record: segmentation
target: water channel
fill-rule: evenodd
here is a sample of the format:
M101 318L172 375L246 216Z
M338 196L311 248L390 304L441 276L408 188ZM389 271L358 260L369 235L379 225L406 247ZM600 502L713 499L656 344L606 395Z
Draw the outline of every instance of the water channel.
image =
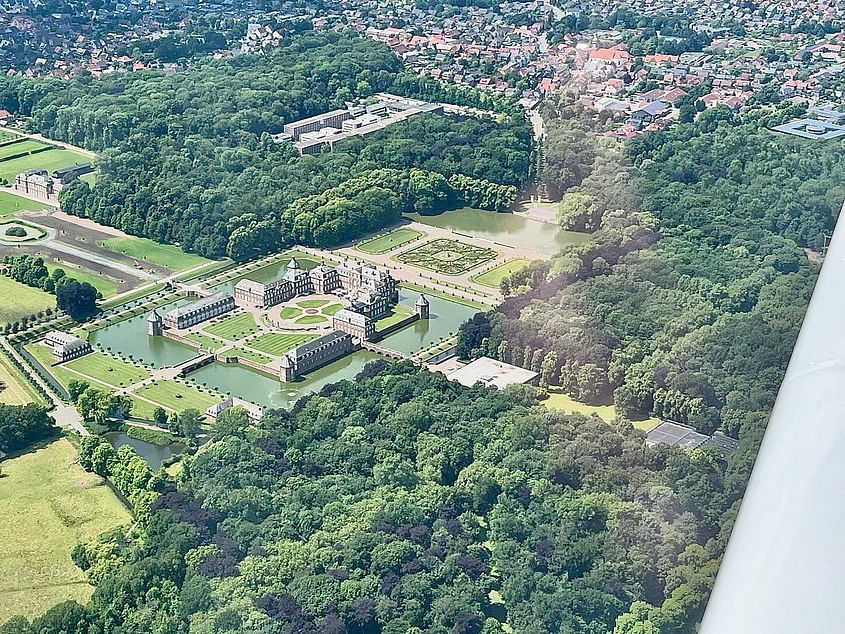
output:
M104 436L112 445L115 449L119 449L122 445L128 445L147 461L153 471L157 471L164 461L174 455L181 453L184 449L184 444L173 442L163 446L158 445L137 439L130 436L124 432L116 431L104 433Z
M470 208L463 208L444 212L433 216L422 216L416 213L406 214L407 218L424 224L494 241L510 246L528 249L550 256L556 255L565 245L582 243L590 236L586 234L561 230L557 225L532 220L513 213L500 213Z

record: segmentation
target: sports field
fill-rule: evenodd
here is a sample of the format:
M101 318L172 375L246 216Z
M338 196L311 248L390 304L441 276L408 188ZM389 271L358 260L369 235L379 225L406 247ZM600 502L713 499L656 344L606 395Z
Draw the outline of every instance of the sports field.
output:
M85 603L94 589L86 582L85 574L70 560L70 552L77 543L94 540L101 533L132 521L129 513L99 476L85 472L79 465L77 452L68 440L62 438L43 448L3 462L3 477L0 482L0 559L4 564L4 573L0 578L0 623L17 614L33 617L62 601L73 599Z
M0 351L0 384L2 384L2 389L0 389L0 403L12 405L21 405L32 402L43 403L43 399L27 379L23 376L21 372L11 361L6 354Z
M299 345L315 338L316 335L292 333L265 333L245 344L256 350L275 356L280 356L289 350Z
M49 209L53 208L49 205L5 192L0 192L0 217L10 215L21 210L30 210L35 211Z
M70 166L76 163L91 162L91 157L63 148L55 148L50 150L13 159L0 161L0 179L6 179L9 183L13 182L16 175L31 169L45 169L51 172L56 169ZM1 148L6 151L9 147L19 147L22 143ZM31 143L41 146L38 142L32 141Z
M511 274L522 269L531 262L525 259L512 259L489 270L474 276L469 279L480 284L494 288L499 288L502 279Z
M237 341L260 331L251 312L247 312L225 318L203 329L206 332L223 338L232 341Z
M142 396L170 410L182 411L191 407L203 412L210 406L220 401L222 397L205 388L199 388L193 385L171 380L164 380L146 385L136 390L135 394Z
M0 275L0 312L0 324L12 323L23 317L37 313L48 308L55 309L56 305L55 297L43 291L17 282L7 277Z
M111 386L116 387L126 387L149 377L149 372L145 369L131 364L118 358L109 356L99 351L95 351L84 356L64 364L66 368Z
M146 261L169 269L173 271L179 271L197 266L210 261L196 254L185 253L178 246L161 244L149 239L131 236L123 238L112 238L103 242L102 246L136 259Z
M384 235L376 237L358 244L356 248L362 252L375 255L384 253L404 245L423 236L423 232L408 228L399 228Z

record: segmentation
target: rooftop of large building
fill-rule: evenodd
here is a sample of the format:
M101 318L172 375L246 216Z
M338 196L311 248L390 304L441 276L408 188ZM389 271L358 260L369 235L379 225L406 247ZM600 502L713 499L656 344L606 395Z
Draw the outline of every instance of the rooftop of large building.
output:
M230 294L226 292L219 292L212 295L200 299L180 307L175 308L167 313L166 317L170 319L175 319L180 316L189 314L230 298Z
M528 383L537 377L539 373L487 357L481 357L447 375L449 379L458 382L467 387L471 387L478 383L499 388L503 388L509 385Z

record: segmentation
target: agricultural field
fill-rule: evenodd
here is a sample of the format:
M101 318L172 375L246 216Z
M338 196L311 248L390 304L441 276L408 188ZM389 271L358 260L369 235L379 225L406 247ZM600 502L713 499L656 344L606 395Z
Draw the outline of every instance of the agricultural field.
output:
M444 238L439 238L427 242L417 247L401 253L393 257L396 261L446 275L459 275L479 266L496 258L499 254L494 250Z
M240 314L225 318L203 329L207 333L232 341L237 341L260 331L251 312L245 312Z
M80 358L62 364L68 370L83 375L80 379L87 377L116 388L128 386L150 377L150 373L144 368L139 367L116 357L112 357L97 350Z
M4 276L0 275L0 318L0 324L12 323L22 318L50 308L55 309L56 305L55 297L39 289L27 286Z
M513 259L505 262L489 270L471 277L471 281L493 288L499 288L502 280L509 275L520 270L531 262L525 259Z
M41 396L15 365L11 361L6 354L0 351L0 396L0 403L12 405L21 405L32 402L43 403L43 399Z
M280 356L291 349L315 338L315 336L310 334L288 333L265 333L246 343L248 347L273 356Z
M169 269L173 271L180 271L207 263L209 260L198 255L184 252L178 246L161 244L149 239L130 236L128 237L112 238L102 242L101 246L137 260L143 260Z
M3 462L3 477L0 482L0 561L4 562L5 571L0 580L0 623L17 614L33 617L41 614L57 603L71 599L85 603L94 589L86 581L85 574L70 560L70 552L77 543L91 541L103 532L132 523L130 514L100 477L85 471L79 466L77 452L68 439L62 438L40 449Z
M408 228L400 228L383 235L379 236L363 242L356 246L357 249L367 254L376 255L382 254L409 243L420 238L424 235L422 232Z
M143 397L158 404L167 409L175 411L182 411L189 408L196 408L202 413L210 406L220 401L221 397L213 391L190 384L173 380L155 381L134 391L137 396Z
M14 153L8 150L13 147L19 148L25 143L32 143L40 147L44 145L36 141L25 141L7 146L0 147L0 182L4 179L9 182L13 182L16 175L31 169L45 169L49 171L73 165L77 163L90 162L91 158L75 151L63 148L54 148L49 150L12 159L2 160L5 151L5 157L24 150L17 149Z
M5 192L0 192L0 217L7 216L21 210L28 210L35 211L53 209L50 205L25 198Z

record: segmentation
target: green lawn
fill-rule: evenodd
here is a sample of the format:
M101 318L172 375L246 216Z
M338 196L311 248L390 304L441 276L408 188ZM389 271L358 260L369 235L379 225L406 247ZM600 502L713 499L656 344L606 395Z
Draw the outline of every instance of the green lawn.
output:
M299 345L315 338L315 336L310 334L288 333L265 333L245 344L253 349L275 356L280 356L289 350Z
M22 139L20 141L1 146L0 147L0 161L10 156L42 148L46 146L44 143L30 139Z
M204 349L215 350L219 349L225 344L213 338L201 333L189 333L185 337L200 344Z
M610 423L614 421L616 417L615 407L612 405L598 406L590 405L574 400L560 388L556 387L549 387L549 398L541 403L550 408L559 409L569 413L579 413L589 416L596 414L604 421ZM632 421L633 426L644 431L649 431L660 424L660 420L656 418L649 418L641 421Z
M408 228L399 228L387 234L368 240L357 245L356 248L363 252L374 255L381 254L399 247L419 238L424 235L422 232Z
M220 401L221 397L215 393L205 388L199 388L193 385L171 380L165 380L147 385L135 391L138 396L142 396L156 403L169 410L182 411L189 408L196 408L202 413L210 406Z
M18 135L11 132L4 131L0 131L0 143L8 142L18 137Z
M53 208L45 203L38 202L12 194L4 192L0 192L0 217L10 215L21 210L30 210L35 211L49 209Z
M56 305L55 297L43 291L17 282L7 277L0 275L0 324L14 322L25 316L35 314L48 308L55 309Z
M51 366L56 361L52 354L52 348L39 342L35 342L24 345L24 347L60 384L67 389L68 385L71 380L85 380L77 374L67 369L63 365Z
M195 254L186 253L176 246L163 244L144 238L131 236L123 238L113 238L103 242L102 246L135 259L142 260L167 268L173 271L179 271L197 266L209 262L207 259Z
M291 319L300 315L301 315L302 311L298 308L285 306L280 312L280 317L283 319Z
M531 260L521 259L513 259L497 266L483 273L481 273L470 278L473 281L486 286L494 288L499 288L501 281L507 276L515 272L520 270L529 264Z
M0 385L2 385L2 390L0 390L0 403L12 405L21 405L32 402L43 403L44 399L37 391L18 368L14 365L5 353L0 352Z
M48 151L0 162L0 179L5 179L11 183L17 174L32 169L45 169L51 172L56 169L70 166L76 163L91 162L92 158L74 151L62 148L55 148ZM13 147L21 144L14 144Z
M28 242L44 238L47 235L45 231L29 223L21 221L15 218L7 218L0 221L0 238L6 241L13 242ZM21 236L12 235L7 232L15 228L25 231L25 235Z
M96 288L103 296L103 298L110 298L117 294L120 282L112 277L104 275L100 275L90 269L84 268L74 264L63 262L59 264L52 262L44 262L50 272L58 268L64 270L68 277L71 277L81 282L87 282ZM125 282L122 286L126 286Z
M437 297L471 307L484 312L489 311L493 304L486 304L473 300L455 296L436 289L429 288L421 285L408 282L402 282L399 287L419 292L429 296Z
M121 359L107 355L97 350L87 355L64 364L67 368L111 386L116 387L125 387L150 377L149 372L144 368L138 367Z
M306 325L327 322L327 317L320 315L305 315L295 320L296 323Z
M206 332L223 338L232 341L237 341L260 331L256 323L252 313L246 312L234 316L228 317L203 329Z
M334 303L336 304L330 304L322 308L321 311L324 315L333 316L343 308L343 304Z
M394 305L391 309L389 314L376 321L375 326L377 331L384 329L407 318L411 313L411 309L408 307L400 305Z
M57 603L73 599L85 604L94 589L86 581L85 573L75 566L70 558L70 552L77 543L91 541L101 533L132 521L129 513L99 476L85 472L79 465L77 452L67 439L59 439L46 447L3 462L3 477L0 482L0 561L4 561L5 572L0 578L0 623L17 614L33 617L41 614Z
M296 302L296 305L302 308L308 309L309 308L318 308L328 303L329 300L323 299L309 299Z
M248 350L239 348L233 352L236 356L258 363L262 364L266 364L270 362L271 358L253 351Z

